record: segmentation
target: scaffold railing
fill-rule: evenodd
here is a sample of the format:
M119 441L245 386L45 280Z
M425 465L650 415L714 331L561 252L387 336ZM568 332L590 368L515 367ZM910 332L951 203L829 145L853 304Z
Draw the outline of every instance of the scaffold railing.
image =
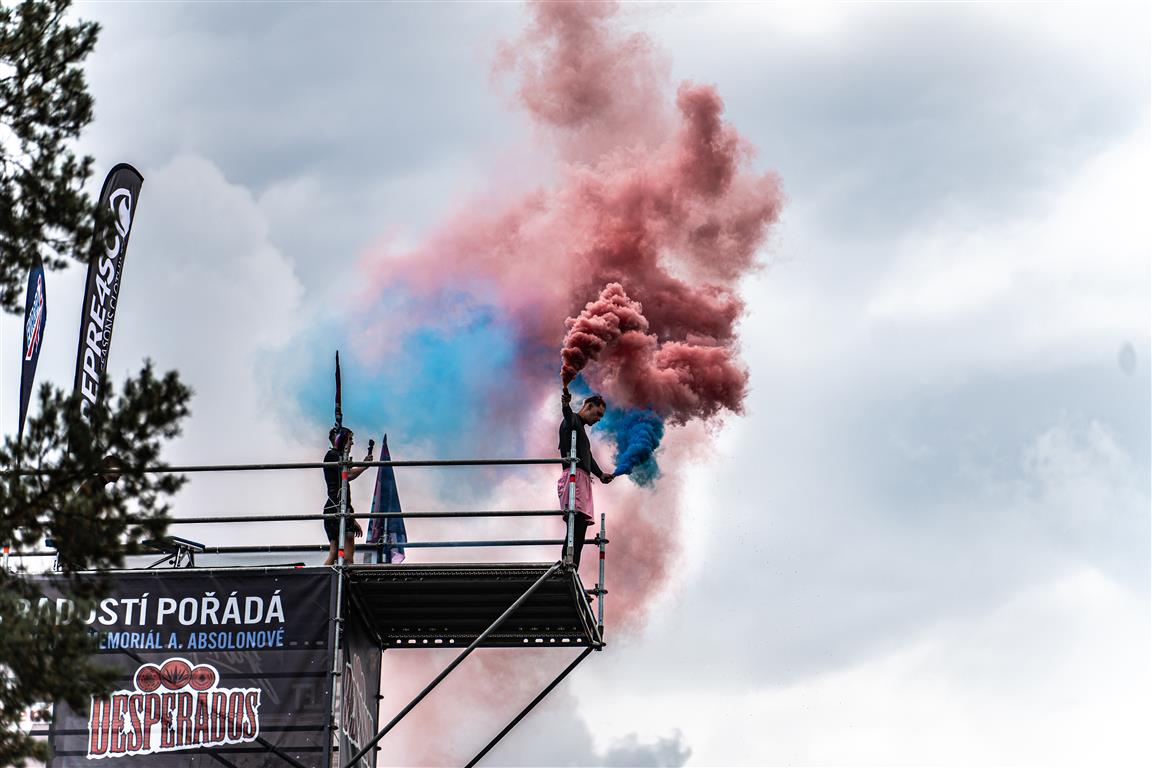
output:
M344 473L353 468L388 467L427 468L452 467L537 466L572 466L576 460L571 457L553 458L481 458L440 460L430 459L408 460L218 464L167 465L137 468L125 467L126 472L179 474L190 473L297 470L338 468ZM337 515L343 525L349 520L400 519L453 519L519 517L573 517L569 509L524 510L433 510L398 512L347 513L346 508L347 477L342 477L341 510ZM128 515L124 520L129 523L160 522L167 526L272 522L308 522L329 520L332 515L316 514L275 514L153 517ZM572 520L568 519L568 536L564 539L547 539L432 541L404 542L405 548L461 548L572 545ZM321 544L285 544L280 545L222 546L203 546L203 554L261 554L323 551L326 547ZM6 554L11 558L55 557L55 550L22 550L6 545ZM53 475L58 469L6 469L3 474L9 476ZM584 544L597 544L599 539L585 539ZM142 552L138 556L145 557L154 552Z
M403 572L411 563L382 565L378 572L373 564L349 564L343 544L352 521L387 519L452 519L562 517L566 521L564 538L485 539L404 541L403 548L422 549L498 548L562 546L560 558L543 571L507 608L471 640L470 644L368 742L350 760L341 754L336 765L353 768L414 708L471 653L499 634L498 629L548 581L560 574L571 584L571 593L582 628L584 650L467 765L474 765L592 651L604 649L605 554L607 542L602 514L599 534L576 542L576 436L574 431L567 457L537 458L353 461L346 445L339 462L304 462L125 467L124 472L184 474L339 469L341 478L338 511L333 514L238 514L160 517L166 526L225 525L282 522L309 522L339 519L336 560L332 566L335 576L333 675L330 710L341 721L334 724L335 730L346 736L343 714L336 706L336 690L342 662L342 639L345 621L345 590L351 590L353 574ZM376 467L410 468L515 467L524 466L561 466L567 469L567 497L563 508L545 509L396 511L353 513L350 506L349 473L352 469ZM145 569L167 562L177 567L196 567L195 555L242 555L321 552L330 549L328 544L207 545L171 536L166 541L144 542L148 550L130 556L168 555ZM599 555L598 582L594 589L583 589L573 555L576 546L594 545ZM4 546L4 568L9 566L9 559L56 557L54 548L21 551L8 545ZM56 469L7 469L0 472L5 476L52 475ZM128 516L128 522L157 521L156 517ZM433 568L442 564L428 562L420 567ZM595 615L590 612L592 599L596 602ZM443 564L447 568L464 566Z

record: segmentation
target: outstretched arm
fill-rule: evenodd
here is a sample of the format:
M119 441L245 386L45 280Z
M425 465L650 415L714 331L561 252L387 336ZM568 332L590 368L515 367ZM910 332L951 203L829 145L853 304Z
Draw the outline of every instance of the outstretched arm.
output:
M610 473L603 473L595 459L595 457L590 454L592 474L601 480L600 481L606 484L612 481L614 475Z
M366 471L370 467L362 466L349 469L349 481L357 478ZM370 462L374 460L371 450L365 457L364 461Z

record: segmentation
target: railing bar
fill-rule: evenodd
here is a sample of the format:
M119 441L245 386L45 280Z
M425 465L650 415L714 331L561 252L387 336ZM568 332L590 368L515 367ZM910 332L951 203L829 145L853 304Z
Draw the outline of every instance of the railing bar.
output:
M129 523L162 522L167 525L182 524L222 524L229 523L321 521L327 518L322 514L298 514L300 515L199 516L172 518L156 518L136 516L129 516L124 519ZM352 519L397 518L410 518L433 519L438 518L503 517L561 517L566 513L562 510L548 510L472 511L360 513L347 516Z
M479 517L499 517L564 516L564 510L547 510L473 511L363 513L359 513L347 516L353 519L399 518L456 518ZM164 521L168 524L214 524L221 523L316 521L325 520L324 514L300 514L296 515L212 516L204 517L169 518ZM146 517L130 517L129 522L144 522L153 520Z
M555 539L541 540L477 541L419 542L405 542L404 547L409 548L498 547L533 546L553 546L563 544L565 540ZM220 547L209 547L196 551L196 555L251 554L285 552L316 552L329 550L327 544L316 544L314 545L279 545ZM34 551L32 552L13 552L10 557L56 557L57 551ZM157 550L126 555L129 557L154 556L163 552ZM596 544L596 539L585 539L585 544ZM373 545L360 545L365 547Z
M570 462L568 458L512 458L504 459L412 460L368 461L350 462L345 466L356 467L420 467L560 465ZM202 465L132 468L127 466L124 471L134 471L146 473L182 473L228 471L251 471L328 468L341 466L340 462L293 462L288 463ZM61 470L43 469L14 469L0 472L4 476L56 475Z

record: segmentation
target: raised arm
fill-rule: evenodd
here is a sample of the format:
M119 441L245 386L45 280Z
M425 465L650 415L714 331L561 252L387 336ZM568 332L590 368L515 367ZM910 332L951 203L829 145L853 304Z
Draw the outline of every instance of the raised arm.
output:
M353 480L357 478L366 471L370 467L363 466L359 467L354 467L349 470L349 480ZM363 461L370 462L374 460L372 451L370 450Z

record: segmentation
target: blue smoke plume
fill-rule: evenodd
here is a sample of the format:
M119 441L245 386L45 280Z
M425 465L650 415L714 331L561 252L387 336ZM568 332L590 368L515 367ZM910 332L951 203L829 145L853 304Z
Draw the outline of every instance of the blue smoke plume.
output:
M617 451L615 475L628 474L639 486L650 486L660 475L655 453L664 434L664 423L662 418L653 411L645 409L624 409L614 408L607 411L604 417L596 426L614 436Z
M410 443L421 442L437 459L522 454L526 440L521 421L501 415L521 411L524 390L508 378L515 375L517 356L538 359L541 379L555 375L555 351L550 348L532 350L498 308L465 294L452 295L454 314L451 323L408 328L400 334L394 353L379 362L368 363L353 352L362 338L355 328L343 327L337 320L321 324L296 343L286 355L302 375L294 381L297 405L314 420L318 443L325 444L331 417L333 392L331 348L341 347L345 424L362 433L358 443L365 446L367 437L384 429ZM650 487L661 474L654 454L664 434L664 421L652 410L611 407L594 429L614 442L616 451L616 474L628 474L636 484ZM394 294L377 308L384 313L413 309L405 298ZM592 392L580 376L570 386L577 408L581 399ZM286 368L288 360L282 359L277 367Z
M646 409L613 407L610 403L604 416L592 429L611 436L616 446L616 467L614 474L628 474L637 485L649 488L661 474L655 454L665 431L664 420L652 410ZM573 407L579 408L581 399L592 394L592 390L580 375L568 386L574 397Z
M345 424L358 431L358 445L364 448L368 437L386 430L404 446L420 441L435 458L523 455L525 437L516 422L484 415L502 407L506 412L518 408L519 388L509 384L508 371L515 370L516 352L522 345L515 328L494 308L462 295L443 302L455 312L450 322L430 323L398 332L392 352L379 361L367 362L357 347L369 341L356 327L347 327L337 321L323 324L298 340L288 353L300 376L293 383L299 409L315 421L318 436L325 436L332 417L333 386L332 349L341 348ZM426 309L393 294L376 309L381 316Z

